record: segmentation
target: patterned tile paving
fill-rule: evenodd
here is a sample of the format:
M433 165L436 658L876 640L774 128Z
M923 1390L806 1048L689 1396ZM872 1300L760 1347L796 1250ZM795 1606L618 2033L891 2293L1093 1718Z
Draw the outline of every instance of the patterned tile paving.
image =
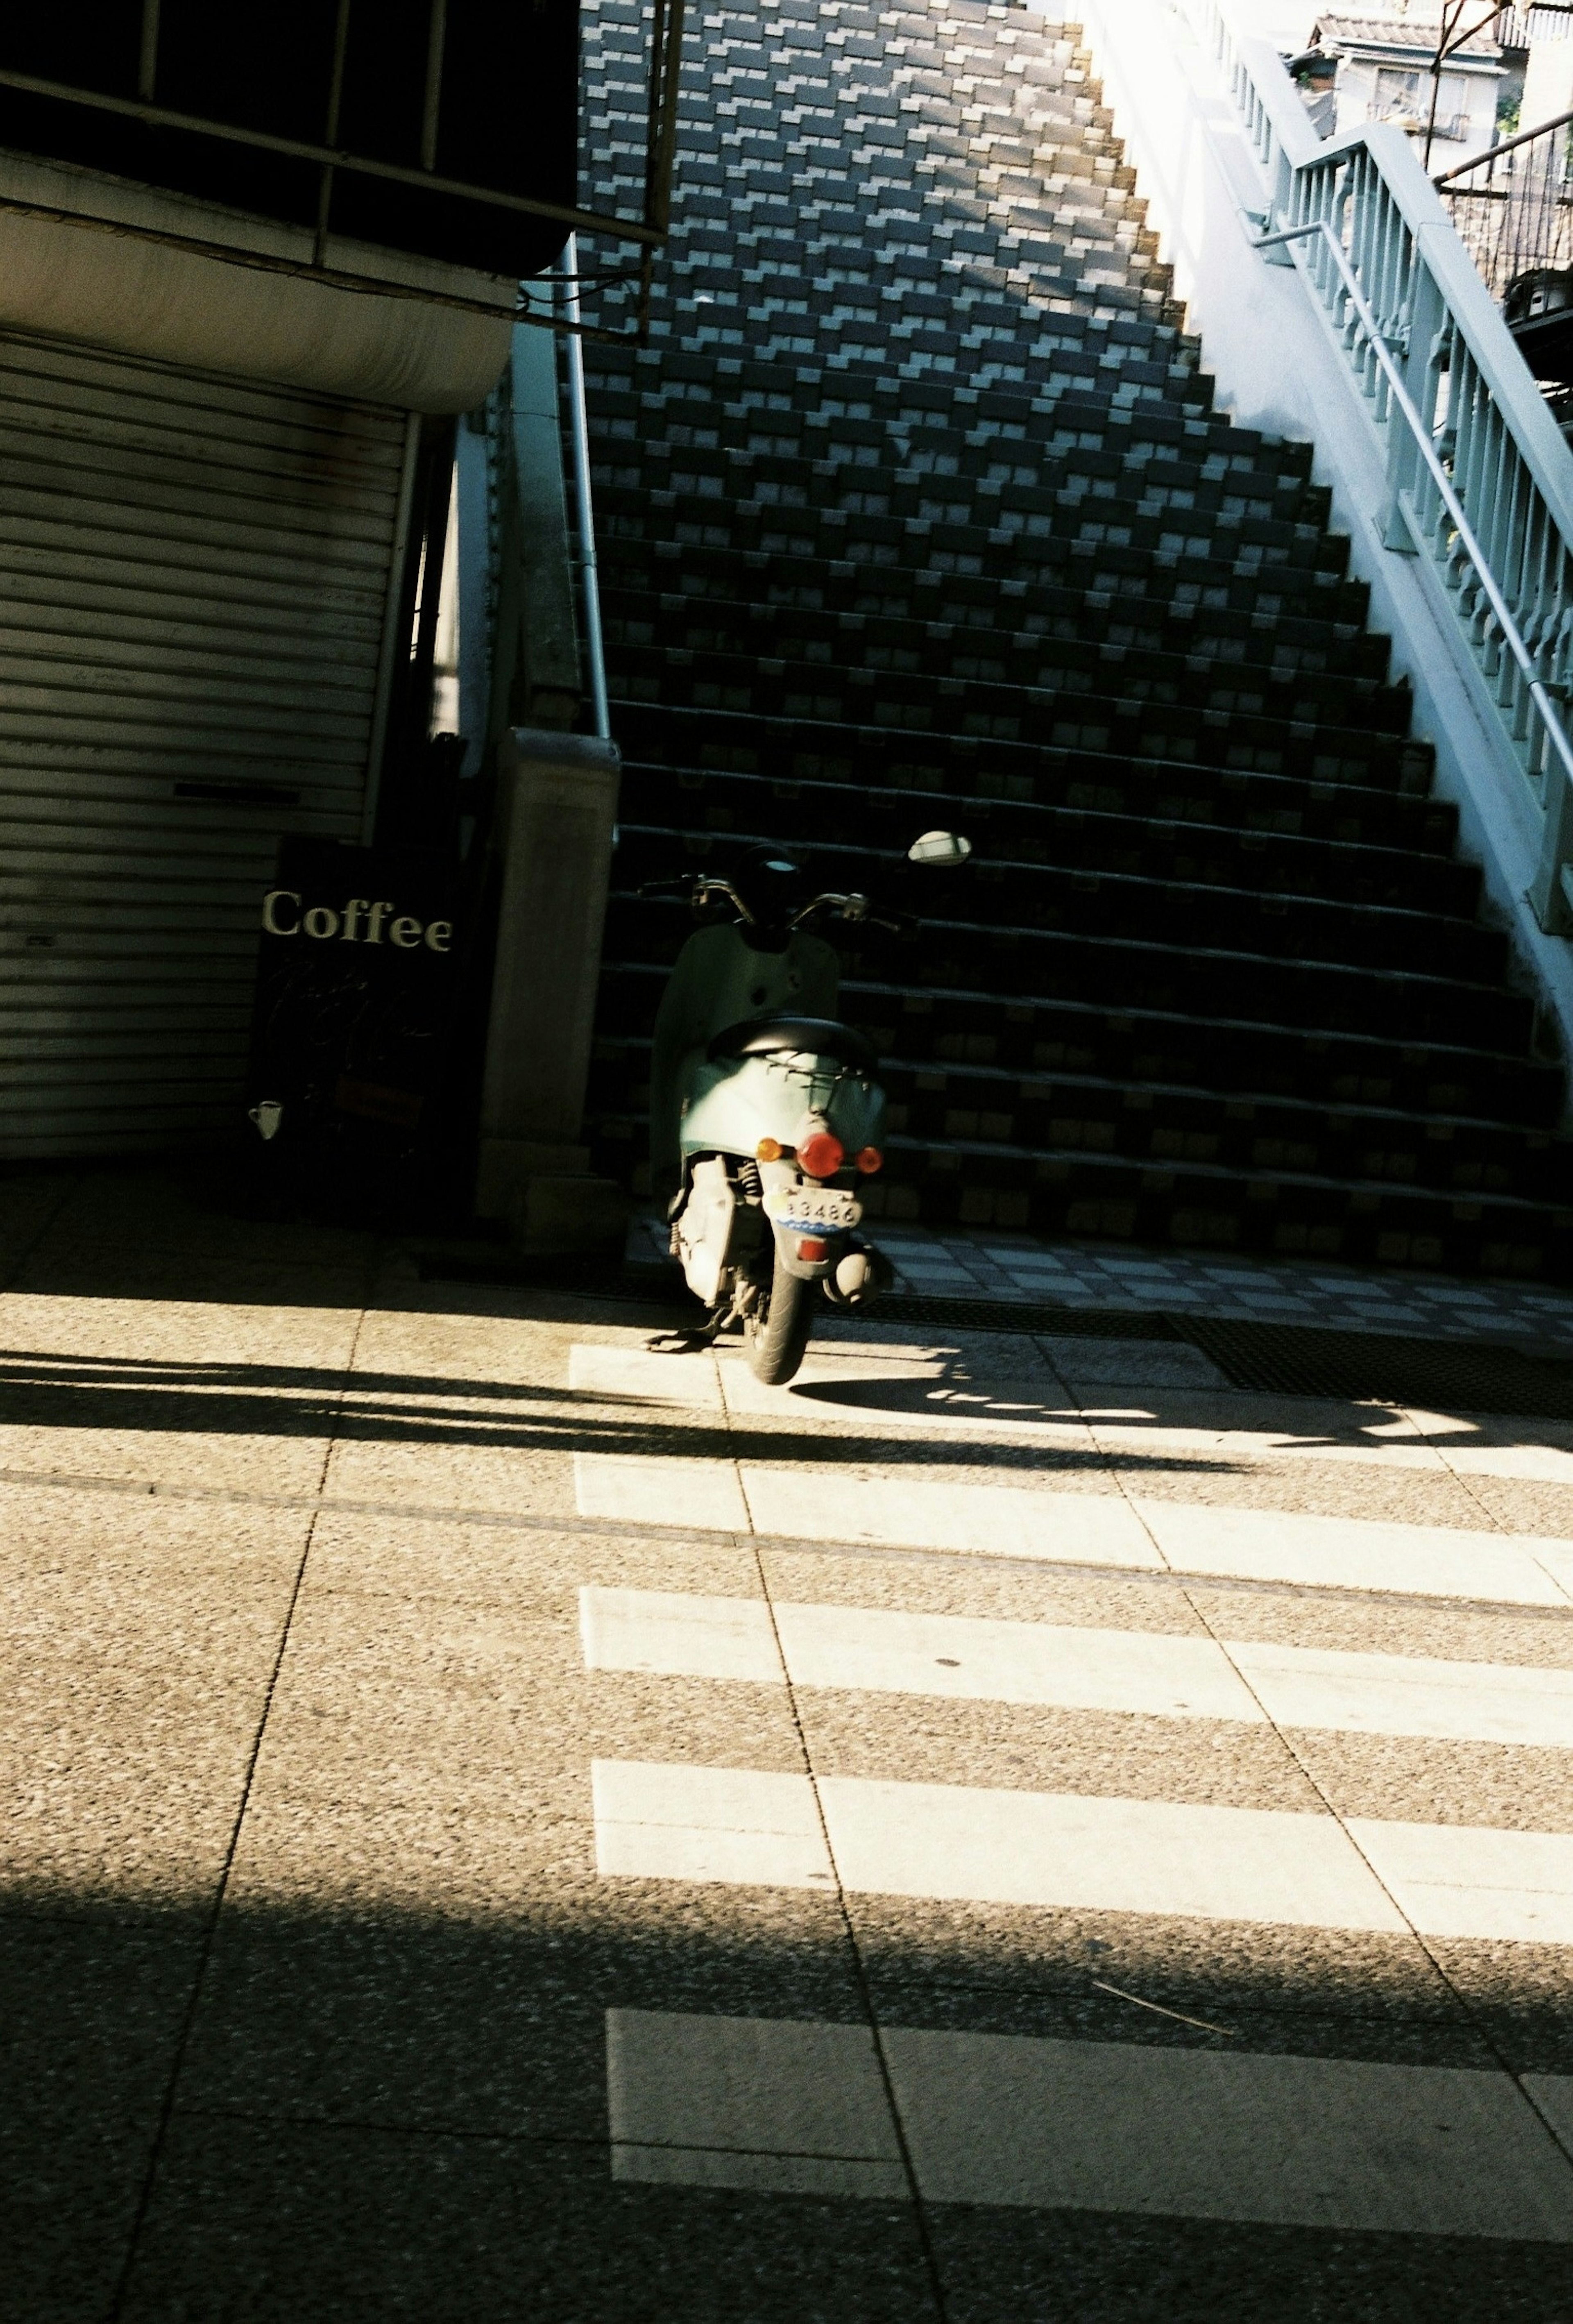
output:
M1573 1352L1573 1297L1534 1284L1331 1268L1311 1262L1222 1261L1210 1255L1138 1253L1081 1241L1044 1241L988 1232L890 1226L880 1229L878 1241L896 1266L897 1292L1129 1310L1134 1314L1179 1310L1218 1318L1248 1318L1358 1331L1544 1345ZM659 1218L645 1216L630 1231L629 1258L640 1264L667 1256L667 1230Z

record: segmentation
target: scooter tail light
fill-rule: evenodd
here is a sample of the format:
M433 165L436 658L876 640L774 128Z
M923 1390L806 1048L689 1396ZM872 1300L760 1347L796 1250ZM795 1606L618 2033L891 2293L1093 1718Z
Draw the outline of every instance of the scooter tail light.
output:
M860 1150L856 1157L856 1167L860 1173L871 1176L880 1170L883 1165L884 1157L880 1149L870 1145Z
M797 1163L806 1175L823 1180L832 1176L842 1166L845 1157L842 1144L828 1130L813 1133L797 1147Z
M815 1238L800 1238L797 1246L797 1255L801 1261L813 1263L822 1261L827 1257L827 1245L823 1240Z

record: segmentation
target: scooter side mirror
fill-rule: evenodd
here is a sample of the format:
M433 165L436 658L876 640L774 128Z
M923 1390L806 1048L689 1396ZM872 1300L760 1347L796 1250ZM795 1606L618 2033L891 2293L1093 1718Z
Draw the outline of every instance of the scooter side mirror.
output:
M964 835L943 830L934 830L924 834L914 842L907 851L907 860L915 864L936 866L953 866L966 862L972 853L971 843Z

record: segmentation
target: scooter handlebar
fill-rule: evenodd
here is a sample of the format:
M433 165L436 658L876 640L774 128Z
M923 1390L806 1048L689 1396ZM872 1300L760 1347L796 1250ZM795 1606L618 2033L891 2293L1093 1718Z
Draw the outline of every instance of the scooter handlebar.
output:
M794 926L801 925L821 909L833 913L851 925L875 925L899 935L915 934L922 924L916 916L888 908L876 909L869 897L860 892L845 893L827 891L815 898L795 916Z
M813 899L793 917L792 925L799 927L820 911L831 912L851 925L875 925L903 936L916 934L922 924L917 916L893 908L876 908L869 897L860 892L825 891ZM717 897L731 902L747 919L751 917L731 881L702 872L668 875L641 883L636 891L639 897L685 896L697 907Z

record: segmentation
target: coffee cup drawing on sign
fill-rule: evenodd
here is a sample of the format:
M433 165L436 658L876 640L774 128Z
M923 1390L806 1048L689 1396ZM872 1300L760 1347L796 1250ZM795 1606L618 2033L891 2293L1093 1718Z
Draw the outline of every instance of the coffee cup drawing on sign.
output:
M280 1102L265 1099L248 1111L248 1118L255 1126L264 1140L271 1139L278 1130L282 1118L283 1107Z

